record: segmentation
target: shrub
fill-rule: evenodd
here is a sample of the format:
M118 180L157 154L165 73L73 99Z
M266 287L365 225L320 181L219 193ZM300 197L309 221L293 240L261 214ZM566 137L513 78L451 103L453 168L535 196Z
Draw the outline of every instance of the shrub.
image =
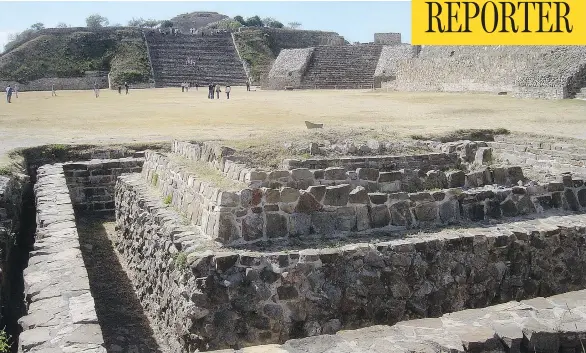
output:
M11 350L11 336L6 333L4 329L0 329L0 353L9 353Z
M175 268L181 271L187 268L187 255L183 252L173 253Z
M173 196L169 195L165 197L164 202L165 205L170 205L172 201L172 197Z

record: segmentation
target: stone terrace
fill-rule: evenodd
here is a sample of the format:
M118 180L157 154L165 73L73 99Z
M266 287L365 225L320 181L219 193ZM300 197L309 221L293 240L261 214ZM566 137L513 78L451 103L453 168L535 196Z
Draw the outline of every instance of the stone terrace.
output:
M201 86L213 83L224 85L229 84L234 86L239 85L245 85L247 77L233 42L232 38L229 34L223 35L204 36L179 34L175 35L165 35L154 32L146 32L145 35L150 54L157 87L173 86L178 87L184 82L197 83Z
M584 352L584 341L586 337L586 327L584 323L586 319L586 291L582 290L558 295L547 298L542 297L519 302L514 301L481 309L472 309L444 315L440 318L432 318L407 321L391 326L376 326L350 331L341 331L334 335L326 335L288 341L283 345L272 345L253 347L237 351L244 353L301 353L310 352L315 353L336 352L340 353L383 352L403 353L420 352L452 352L456 353L473 352L499 353L546 352L556 353L561 352ZM221 350L214 353L224 353L237 352L233 350Z
M339 88L337 89L348 88L352 89L361 88L371 88L374 82L374 75L378 60L382 49L382 45L374 45L365 44L361 45L327 46L316 46L301 82L301 88L319 88L328 89Z

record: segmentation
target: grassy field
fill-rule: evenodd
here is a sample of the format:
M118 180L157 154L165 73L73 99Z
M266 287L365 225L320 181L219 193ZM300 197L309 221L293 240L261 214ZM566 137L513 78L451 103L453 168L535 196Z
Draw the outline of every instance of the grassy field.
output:
M177 88L141 90L131 90L129 95L119 95L116 91L102 90L99 98L95 98L92 91L57 91L58 97L51 97L51 92L23 92L9 104L0 101L0 156L13 148L52 143L125 143L170 140L174 138L203 140L216 139L231 141L237 147L252 142L268 144L298 139L317 132L305 130L304 120L326 124L320 134L334 133L352 137L386 135L400 137L449 131L459 128L506 128L514 132L573 137L586 139L586 101L576 100L551 101L539 100L523 100L505 96L474 94L376 92L364 90L332 91L256 91L246 92L244 88L237 87L232 90L230 101L222 91L220 100L207 100L207 88L183 93Z

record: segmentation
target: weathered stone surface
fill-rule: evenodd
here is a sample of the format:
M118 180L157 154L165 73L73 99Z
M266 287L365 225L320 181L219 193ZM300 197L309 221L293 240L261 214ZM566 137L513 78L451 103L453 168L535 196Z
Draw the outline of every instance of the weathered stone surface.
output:
M358 178L364 180L377 181L379 177L379 171L378 169L370 168L358 168L356 171L358 175Z
M280 202L287 203L295 202L299 199L300 194L299 190L288 187L286 187L281 189L280 194Z
M287 218L283 215L276 213L265 213L266 221L266 234L268 238L277 238L284 237L288 234L287 223Z
M369 193L368 196L372 204L382 204L386 203L388 199L388 195L384 193Z
M408 201L400 201L392 204L389 208L391 216L392 221L391 222L392 225L401 226L410 226L413 222L413 217L411 214Z
M242 219L242 235L245 241L249 241L258 239L263 237L264 219L262 214L253 213L246 216Z
M35 246L35 251L31 252L28 266L24 272L25 288L31 301L27 314L19 320L24 331L20 335L18 345L19 351L28 352L77 352L106 353L101 329L98 322L94 301L90 291L88 275L79 246L79 238L74 220L74 213L67 186L62 163L38 167L35 189L37 204L37 232Z
M399 171L394 171L390 172L380 172L378 182L381 183L390 182L401 181L403 177L403 173Z
M368 204L370 199L368 193L365 188L361 186L358 186L352 190L349 195L349 203L358 204Z
M568 204L569 209L573 211L579 211L580 207L579 202L573 190L569 188L565 190L564 195L566 200Z
M301 191L299 196L298 201L295 207L295 212L309 213L321 210L322 206L315 198L310 192Z
M291 175L294 180L312 180L313 178L313 173L307 168L299 168L291 170Z
M370 211L370 224L372 228L378 228L388 226L391 220L391 216L389 212L389 208L383 204L375 205L371 206Z
M326 186L310 186L307 190L309 191L308 192L312 194L317 201L320 202L322 201L324 196L326 192Z
M430 202L426 203L422 203L417 205L414 210L415 215L417 220L424 222L431 222L436 220L438 215L438 205L434 202Z
M306 213L295 213L290 215L288 224L289 228L289 234L292 236L296 236L307 235L310 233L311 223L311 215Z
M337 229L343 231L350 231L356 229L356 225L357 221L356 212L354 207L349 206L347 207L341 207L336 210L337 222Z
M323 202L324 205L335 206L345 206L348 204L350 189L350 184L341 184L343 185L331 186L327 186Z
M463 171L459 170L455 170L457 171L450 171L446 172L446 176L449 189L450 188L463 187L465 184L466 179L466 175Z
M281 194L279 190L273 189L266 189L264 193L265 195L265 202L268 203L277 203L281 201Z
M325 169L324 174L324 179L329 180L346 180L346 171L344 168L334 167L330 167Z

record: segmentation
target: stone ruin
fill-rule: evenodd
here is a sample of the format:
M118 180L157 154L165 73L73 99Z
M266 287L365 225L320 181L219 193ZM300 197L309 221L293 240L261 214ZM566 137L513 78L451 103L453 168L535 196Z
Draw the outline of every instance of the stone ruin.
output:
M508 93L521 98L540 98L549 99L582 98L586 89L586 46L414 46L402 43L398 33L375 33L374 44L362 44L339 46L319 46L302 49L282 50L270 70L266 89L300 88L342 89L347 88L379 88L402 91L423 91Z
M546 141L525 144L501 138L493 142L464 141L427 144L433 152L401 155L370 154L285 160L277 171L258 168L253 162L216 143L173 142L170 150L149 150L106 159L79 160L40 165L29 162L36 217L35 241L24 274L25 314L17 321L22 330L18 340L19 352L99 352L132 351L111 338L130 334L111 331L111 323L99 308L102 299L92 272L92 252L99 251L81 240L80 216L97 214L115 216L113 247L143 313L162 351L189 352L267 345L264 351L285 351L500 352L581 352L581 341L586 336L583 291L586 287L586 214L585 155L579 147ZM21 186L27 182L4 177L0 201L0 224L12 234L20 212L14 207L25 195ZM541 168L549 168L551 175L540 173Z

